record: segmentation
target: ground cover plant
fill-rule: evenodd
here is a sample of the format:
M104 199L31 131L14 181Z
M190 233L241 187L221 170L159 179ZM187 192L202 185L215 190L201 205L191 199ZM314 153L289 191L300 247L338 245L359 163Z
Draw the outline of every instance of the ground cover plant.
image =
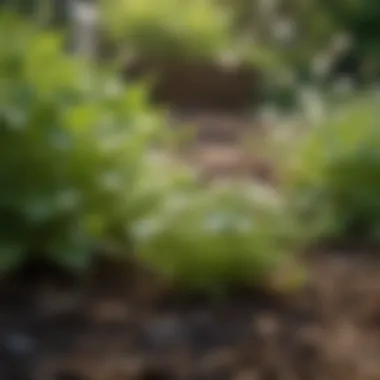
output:
M293 290L301 284L303 275L301 266L294 265L296 254L304 242L300 233L301 227L289 211L287 200L273 188L259 183L216 183L206 188L174 194L158 207L135 221L133 232L138 258L148 266L164 274L169 280L178 281L187 287L215 292L224 291L231 285L242 284L253 286L261 285L272 286L273 273L289 263L293 264L293 270L281 283L282 290Z

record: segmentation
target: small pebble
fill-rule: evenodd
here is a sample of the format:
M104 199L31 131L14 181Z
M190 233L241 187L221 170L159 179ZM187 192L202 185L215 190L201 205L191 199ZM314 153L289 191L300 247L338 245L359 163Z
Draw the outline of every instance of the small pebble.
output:
M130 314L130 310L128 305L117 302L108 301L99 302L95 303L91 309L92 320L96 323L101 323L126 322L129 318Z
M159 319L155 319L149 322L145 328L144 334L148 342L154 346L169 346L177 344L184 340L186 338L187 332L184 327L176 317L168 316L170 317L163 317Z

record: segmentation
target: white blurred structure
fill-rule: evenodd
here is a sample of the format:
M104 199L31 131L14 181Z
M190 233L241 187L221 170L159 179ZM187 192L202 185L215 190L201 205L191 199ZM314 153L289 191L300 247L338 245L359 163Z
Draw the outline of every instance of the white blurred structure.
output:
M95 58L98 48L98 37L99 13L97 5L93 2L82 0L70 0L68 3L69 10L68 10L71 26L70 30L72 35L72 48L75 54L81 55L90 59Z

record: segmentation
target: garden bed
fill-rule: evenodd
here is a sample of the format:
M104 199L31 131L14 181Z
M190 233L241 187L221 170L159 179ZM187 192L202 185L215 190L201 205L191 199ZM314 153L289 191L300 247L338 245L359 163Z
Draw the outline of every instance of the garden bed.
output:
M378 184L371 180L378 178L378 134L372 128L378 106L366 99L337 113L345 116L311 131L310 139L294 139L294 130L286 131L290 149L272 154L278 136L256 152L247 136L249 122L228 117L192 119L199 139L182 149L172 144L179 156L151 155L151 146L160 146L165 134L165 121L151 107L140 87L128 85L126 93L117 77L65 56L56 35L33 33L34 28L7 17L0 24L10 37L1 62L3 86L2 106L3 166L2 209L9 213L3 219L2 263L3 277L0 294L0 377L8 380L236 379L290 380L295 379L375 379L379 377L378 352L379 261L376 255L378 247L320 248L308 253L302 248L319 238L347 235L362 223L370 237L379 237ZM166 66L162 96L153 95L154 100L188 112L205 106L210 111L241 112L252 88L244 76L220 77L213 65L199 68L190 65L179 67ZM186 170L177 172L177 156L199 169L206 179L237 176L264 177L262 167L282 171L284 198L272 187L230 181L229 186L204 186ZM100 242L124 258L123 263L107 261L104 253L93 250ZM302 253L309 273L304 275L296 253ZM48 70L37 70L48 61ZM67 274L79 273L77 280ZM288 127L281 119L281 129ZM188 291L197 288L201 294ZM255 144L260 149L259 135Z
M152 274L143 272L132 265L118 265L102 262L94 266L94 271L78 283L53 269L37 265L27 267L23 273L14 274L3 283L0 294L0 364L2 379L35 380L170 380L174 379L203 380L292 380L329 379L333 380L376 379L380 376L380 366L378 362L380 330L380 260L376 257L377 247L317 248L305 256L310 274L308 283L298 294L284 296L280 294L240 289L219 300L198 295L192 295L167 287ZM210 155L216 144L200 135L194 146ZM236 149L234 143L243 131L242 124L236 123L235 134L221 144L224 148ZM233 174L237 169L221 164L227 174ZM197 123L198 127L207 129L211 123ZM195 165L203 166L201 158Z

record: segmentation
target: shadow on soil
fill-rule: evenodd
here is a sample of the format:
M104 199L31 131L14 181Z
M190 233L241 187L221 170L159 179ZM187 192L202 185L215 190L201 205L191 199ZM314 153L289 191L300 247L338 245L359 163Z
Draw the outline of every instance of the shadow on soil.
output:
M28 268L26 272L8 279L3 285L0 297L0 371L4 380L105 380L200 379L305 380L322 379L327 380L378 379L380 374L380 261L370 250L347 255L338 250L313 253L309 258L310 282L299 294L286 298L257 293L240 293L219 302L190 296L170 295L159 288L154 280L125 268L103 267L84 283L74 285L50 268L38 269ZM142 280L145 284L145 291L140 287Z

